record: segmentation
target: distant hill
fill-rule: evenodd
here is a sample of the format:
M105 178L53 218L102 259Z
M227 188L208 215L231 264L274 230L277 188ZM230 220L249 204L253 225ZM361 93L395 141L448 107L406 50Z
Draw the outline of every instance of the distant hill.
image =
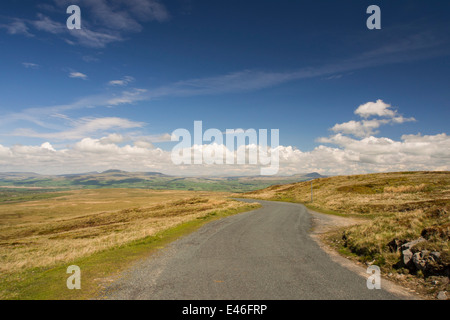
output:
M228 177L193 177L171 176L156 172L129 172L112 169L100 173L94 172L75 174L51 175L41 175L34 173L20 173L16 172L6 173L0 173L0 187L20 187L72 189L93 188L141 188L165 190L192 190L215 191L244 192L265 188L269 186L303 181L318 177L324 177L317 173L300 174L291 176L250 176Z

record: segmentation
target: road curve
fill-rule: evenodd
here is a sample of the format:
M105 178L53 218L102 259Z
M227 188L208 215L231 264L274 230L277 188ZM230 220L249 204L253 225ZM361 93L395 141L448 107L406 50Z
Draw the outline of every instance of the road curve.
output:
M197 231L176 241L158 253L142 261L127 271L115 282L106 289L104 297L108 299L144 299L148 300L169 299L184 299L188 300L209 299L232 300L237 299L260 300L345 299L400 299L385 290L369 290L366 285L366 279L334 262L316 243L309 235L311 223L310 216L305 207L298 204L252 200L242 200L262 203L262 208L211 222L202 227Z

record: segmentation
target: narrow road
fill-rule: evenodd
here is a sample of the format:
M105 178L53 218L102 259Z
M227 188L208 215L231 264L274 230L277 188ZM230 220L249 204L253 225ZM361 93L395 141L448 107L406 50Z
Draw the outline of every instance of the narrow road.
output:
M211 222L193 233L176 241L158 253L139 263L128 271L117 281L107 288L105 296L109 299L187 299L191 300L202 299L268 299L272 300L323 299L400 299L385 290L369 290L366 285L366 278L360 276L336 263L323 251L319 247L309 234L311 223L309 214L304 206L290 203L247 200L249 202L259 202L264 206L259 209Z

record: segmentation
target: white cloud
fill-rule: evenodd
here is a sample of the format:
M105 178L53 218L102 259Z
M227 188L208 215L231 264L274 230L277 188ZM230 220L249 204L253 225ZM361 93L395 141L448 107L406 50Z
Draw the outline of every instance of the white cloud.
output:
M0 145L0 163L4 171L35 171L43 173L67 173L118 168L131 171L156 171L177 175L259 175L261 166L255 165L174 165L171 160L171 151L155 148L153 143L171 141L171 134L142 136L126 130L143 128L144 123L114 117L100 118L85 118L73 120L62 114L53 114L69 125L70 129L48 133L38 133L28 129L18 129L12 134L23 136L62 141L79 140L69 148L59 150L47 142L37 146L19 146L5 147ZM359 109L361 114L374 116L375 118L344 122L333 127L334 135L316 140L321 144L312 151L304 152L292 146L279 146L280 164L279 174L283 175L316 171L326 175L413 170L450 170L450 137L445 133L433 135L410 134L404 135L398 141L385 137L374 137L374 133L382 124L399 124L412 119L404 118L396 112L391 113L375 108ZM224 144L203 145L203 149L211 153L227 150ZM128 91L128 98L136 99L142 91ZM251 149L260 148L256 145L239 147ZM192 146L193 151L202 149L202 146ZM103 138L92 138L101 134Z
M10 135L17 136L21 136L38 138L60 140L60 141L81 139L93 134L100 134L112 130L120 130L136 128L140 128L145 125L141 122L137 122L126 119L115 117L106 117L102 118L84 118L77 120L69 120L71 128L67 130L47 133L39 133L29 129L17 129ZM104 141L112 142L116 142L121 139L120 143L126 139L118 134L112 134L106 137Z
M340 155L334 160L343 167L341 168L328 169L332 172L339 174L366 172L399 171L410 170L448 170L450 161L450 138L444 133L433 135L423 136L419 134L415 135L403 135L400 142L389 138L373 136L382 124L399 124L410 121L415 121L415 118L405 118L380 99L375 102L369 102L358 107L354 112L365 119L361 121L351 121L335 125L331 130L337 133L333 136L318 138L318 142L338 146L334 149L324 146L317 147L311 154L320 151L324 159L328 161L331 154ZM377 117L372 119L366 119L370 117Z
M444 133L431 136L412 135L402 136L401 141L397 141L387 138L377 138L372 136L359 140L346 137L339 134L329 138L326 142L336 144L347 155L353 155L355 164L357 164L357 168L363 172L415 170L432 170L441 169L449 170L450 166L450 137Z
M46 142L42 144L41 147L41 148L46 149L52 151L56 151L53 147L49 142Z
M34 171L42 173L59 173L82 172L96 170L100 171L112 168L118 168L130 171L158 171L169 174L180 175L259 175L261 166L249 165L174 165L171 160L171 151L154 148L151 142L137 139L133 144L118 146L126 139L119 135L110 135L101 139L84 138L69 148L57 150L48 142L38 146L21 146L5 147L0 145L0 163L4 171ZM450 137L443 133L435 135L404 135L399 142L388 138L369 137L360 140L351 138L338 134L329 138L328 143L333 143L338 147L319 146L307 153L291 146L279 146L280 162L280 174L292 174L316 171L327 175L414 170L450 170ZM226 150L225 145L204 145L215 150ZM244 147L247 149L258 148L254 145ZM200 146L194 146L192 150L198 150Z
M76 32L71 32L71 35L76 38L78 42L74 43L75 42L66 41L70 44L74 45L79 44L87 47L96 48L104 48L108 44L114 42L122 41L125 39L121 35L117 33L101 32L93 31L87 28L83 28L79 30L76 30Z
M33 37L34 35L29 32L29 29L26 24L24 20L18 19L13 19L15 20L11 23L6 25L4 24L0 24L0 28L6 29L7 33L13 35L24 35L28 37Z
M103 48L110 43L124 40L127 33L134 32L140 32L143 28L142 23L150 21L154 21L163 22L168 20L170 16L165 6L157 0L116 0L112 2L105 0L80 0L75 3L82 8L83 16L82 28L73 32L67 29L65 23L53 20L49 17L41 13L37 13L37 18L33 20L29 19L25 19L13 18L11 23L7 24L0 24L0 28L6 29L9 34L14 35L20 34L30 37L35 36L29 32L29 26L36 30L46 32L57 35L67 43L74 45L78 44L83 46L95 48ZM73 4L73 0L53 0L58 8L48 5L41 5L37 8L55 13L64 11L68 6ZM69 40L68 37L74 37Z
M60 34L66 31L67 29L66 25L52 20L48 17L42 14L38 13L37 15L38 19L33 21L31 21L31 23L36 29L54 34Z
M139 140L139 141L134 142L134 145L140 148L153 149L154 147L152 143L151 142Z
M388 120L373 120L353 121L353 120L348 122L337 124L330 129L335 132L340 132L346 134L350 134L354 135L358 137L363 137L371 135L376 133L375 129L379 128L380 125L388 123Z
M397 113L398 112L391 110L392 105L384 103L384 102L380 99L375 102L368 102L364 104L359 106L355 111L355 115L356 114L364 118L367 118L371 116L388 117L393 118Z
M105 137L102 138L98 141L102 144L118 144L123 142L127 140L123 135L115 133L113 133Z
M87 75L80 72L70 72L69 77L72 78L79 78L85 80L89 77Z
M120 80L112 80L107 83L111 86L125 86L134 81L135 79L133 77L129 76L125 76Z
M36 69L40 68L40 65L33 63L27 62L23 62L22 65L26 68L32 69Z
M358 137L367 137L378 133L377 129L382 125L389 124L402 124L400 123L415 121L415 118L405 118L396 111L390 109L391 105L385 103L381 100L377 100L376 102L369 102L359 106L354 113L365 119L358 121L353 120L343 123L334 125L330 130L331 130L337 133L349 134ZM375 117L375 116L379 118L367 119L370 117Z
M146 100L147 98L148 97L144 94L148 91L145 89L134 88L131 90L123 91L120 95L109 99L106 103L113 106L123 104L130 104L139 101Z

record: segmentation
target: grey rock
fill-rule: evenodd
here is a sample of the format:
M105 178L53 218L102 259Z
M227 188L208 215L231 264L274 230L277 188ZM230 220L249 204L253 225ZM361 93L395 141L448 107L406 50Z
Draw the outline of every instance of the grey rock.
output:
M422 252L418 252L413 255L412 260L414 264L418 270L425 270L427 263L426 259L424 259L424 255Z
M413 254L411 250L407 249L402 251L402 260L405 266L407 266L411 261L413 257Z
M440 291L437 296L437 299L442 300L447 300L448 298L445 292L444 291Z
M402 251L410 249L419 243L426 241L427 240L421 237L420 238L406 243L401 246L401 249Z
M441 253L436 251L431 252L430 254L435 260L439 260L441 255Z

